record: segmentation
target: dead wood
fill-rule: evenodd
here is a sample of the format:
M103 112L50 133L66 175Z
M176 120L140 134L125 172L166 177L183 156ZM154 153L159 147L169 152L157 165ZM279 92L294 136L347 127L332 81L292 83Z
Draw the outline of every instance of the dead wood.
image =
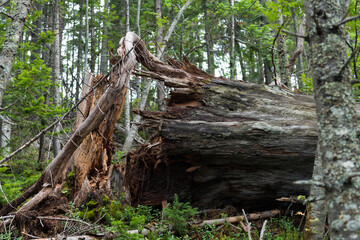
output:
M40 214L44 203L48 201L52 198L59 199L63 198L62 192L67 174L72 158L74 159L76 173L75 196L79 196L78 191L82 185L87 176L91 174L91 169L98 170L94 176L95 182L99 179L103 180L101 184L95 183L96 186L100 188L106 185L107 181L106 177L109 164L111 162L112 146L111 135L116 122L120 116L125 97L127 83L131 73L135 66L135 55L131 50L133 49L124 42L123 52L120 51L119 61L111 70L108 86L104 93L97 89L89 100L85 106L90 106L89 113L83 121L78 121L79 125L62 150L48 166L44 171L40 179L20 197L4 208L0 212L2 216L7 214L33 195L35 195L18 210L16 212L16 221L19 229L23 230L28 233L40 229L37 222L30 220L39 215L46 215L53 213L48 209L46 214ZM80 155L84 152L84 148L90 146L89 149L95 145L100 145L95 158L89 159L92 161L84 164ZM96 80L100 81L101 77L97 77L91 86L96 85ZM88 112L83 109L82 114ZM83 201L78 199L79 204ZM85 139L84 146L82 144ZM74 153L78 148L78 152ZM52 209L56 209L55 205Z
M238 223L246 220L251 221L256 221L262 219L270 218L275 217L280 215L281 211L277 209L266 211L261 212L253 213L246 215L246 218L244 215L217 219L205 220L200 223L190 225L193 227L203 227L207 225L213 225L217 226L222 225L228 223L232 224L234 223ZM132 234L141 234L145 236L147 236L150 232L155 231L156 231L156 229L152 227L147 227L149 228L145 228L141 231L137 230L131 230L127 231L127 233Z
M182 201L189 201L195 206L202 208L223 207L227 205L264 209L277 206L276 198L292 195L306 195L309 190L307 186L294 186L293 181L311 178L314 157L317 139L315 110L312 97L292 93L278 88L213 78L202 82L189 83L188 88L174 89L166 112L137 111L145 120L142 125L158 130L157 137L152 140L152 144L157 146L144 145L128 155L125 176L125 185L130 193L130 199L133 204L160 205L162 200L171 200L176 192Z
M145 119L141 126L155 128L158 132L152 143L143 145L128 155L124 182L131 204L160 205L162 200L171 200L176 192L182 201L190 201L195 207L208 208L230 205L245 207L270 208L278 205L275 199L282 196L307 194L310 189L306 186L294 186L293 181L311 178L316 144L317 140L315 111L313 97L289 92L288 90L213 77L199 69L186 59L182 63L168 59L169 64L165 64L149 53L142 40L135 36L132 44L138 43L135 47L136 57L149 71L139 70L134 74L159 79L172 89L168 107L166 112L135 111Z
M237 216L225 218L218 219L206 220L201 223L195 226L202 227L206 225L216 225L216 226L227 223L237 223L245 220L245 216L243 215L241 216ZM280 210L276 209L274 210L266 211L255 213L248 214L246 217L248 220L249 221L255 221L261 219L269 218L274 217L280 214Z

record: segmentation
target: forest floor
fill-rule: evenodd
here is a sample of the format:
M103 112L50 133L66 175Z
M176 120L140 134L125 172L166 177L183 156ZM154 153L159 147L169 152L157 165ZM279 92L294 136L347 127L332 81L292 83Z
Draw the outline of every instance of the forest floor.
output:
M246 212L250 224L247 223L247 218L239 219L244 215L241 209L229 206L223 209L212 209L199 211L198 209L191 207L189 203L180 203L175 196L174 202L165 204L164 209L157 209L147 206L131 206L126 203L123 194L113 199L103 196L100 203L90 199L83 207L75 208L71 203L64 207L65 211L61 214L56 214L33 220L39 222L28 229L24 228L20 232L15 218L12 225L1 231L0 239L36 239L36 237L77 236L86 236L86 239L216 239L257 239L296 240L301 239L305 221L304 207L290 202L287 209L276 210L278 214L270 218L251 221L251 212ZM34 183L42 172L44 165L27 160L29 156L23 155L20 160L12 162L8 165L0 166L1 200L0 198L1 207L20 195L24 189ZM221 222L221 220L207 222L203 222L210 219L224 219L238 215L238 220ZM62 193L67 196L67 190Z

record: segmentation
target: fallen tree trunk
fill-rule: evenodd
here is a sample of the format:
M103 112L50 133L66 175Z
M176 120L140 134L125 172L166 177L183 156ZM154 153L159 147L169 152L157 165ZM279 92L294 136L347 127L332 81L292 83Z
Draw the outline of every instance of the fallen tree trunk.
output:
M173 88L166 112L137 111L144 119L143 126L155 128L158 132L150 144L143 145L127 157L125 184L127 195L132 204L160 205L162 200L171 200L176 192L183 201L189 201L194 205L202 208L221 207L229 204L243 208L270 208L278 205L276 198L293 195L308 194L309 190L308 186L295 186L292 182L302 179L310 179L312 171L317 140L315 111L313 97L293 93L279 88L228 80L214 77L197 68L186 60L180 63L169 59L169 65L163 63L150 54L143 44L135 47L137 59L150 70L141 72L137 75L152 77L164 81L166 85Z
M163 200L169 200L176 193L184 200L189 201L195 206L203 208L219 207L230 205L246 208L268 208L277 205L276 198L293 195L308 194L308 186L294 186L293 181L311 178L317 140L315 111L312 97L296 94L265 86L219 79L212 79L196 90L197 96L174 90L171 95L170 104L166 112L138 112L145 120L144 125L159 129L158 136L153 140L154 148L144 145L128 156L125 179L131 198L131 203L157 205Z

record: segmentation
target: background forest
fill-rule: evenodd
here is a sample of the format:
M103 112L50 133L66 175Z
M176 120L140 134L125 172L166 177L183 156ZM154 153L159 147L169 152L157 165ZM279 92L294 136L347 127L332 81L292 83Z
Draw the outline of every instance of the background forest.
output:
M30 2L29 11L9 79L0 78L0 109L1 137L0 160L29 141L34 136L70 110L70 114L43 135L29 147L22 151L0 167L2 190L1 206L17 197L21 191L37 180L45 166L59 153L62 147L69 139L76 116L76 105L81 97L87 75L107 74L111 68L111 52L118 47L119 40L129 31L135 32L144 40L148 49L160 59L164 60L168 57L179 61L186 58L199 68L213 75L245 82L280 86L296 92L312 94L313 88L310 65L309 47L305 40L305 15L303 1L295 0L119 0L77 0L61 1L35 0ZM139 144L148 141L152 132L145 128L139 129L138 124L142 119L131 110L135 109L164 111L167 98L171 89L150 79L131 76L127 98L122 116L116 127L115 140L116 151L113 157L113 162L120 162L125 154ZM359 20L346 22L345 31L352 78L359 79L360 52ZM4 48L7 30L17 12L18 2L28 2L21 0L0 0L0 49ZM349 17L358 15L360 7L360 0L350 0ZM356 100L360 100L360 83L353 85Z
M302 1L199 1L100 1L91 0L87 1L33 1L30 13L25 26L11 76L2 103L2 124L1 149L4 155L22 145L32 136L64 113L78 101L86 73L106 74L110 68L109 55L108 51L117 48L118 42L128 29L143 37L149 49L162 58L167 56L181 61L183 55L200 68L217 76L255 83L269 84L276 79L283 82L289 89L296 88L307 93L312 92L312 82L309 70L309 57L307 53L307 44L295 34L304 35L305 18ZM145 86L148 80L133 77L130 83L128 112L119 124L120 129L129 129L130 123L135 119L131 109L140 108L141 96L147 96L145 109L162 109L164 98L163 93L168 95L169 89L158 91L155 83L151 84L148 95ZM38 162L49 160L49 141L45 142L45 138L61 142L65 140L75 115L73 114L45 137L42 137L30 154L34 158L37 154ZM352 73L357 80L357 66L359 61L358 44L358 19L347 24L347 42L350 50L354 50ZM0 26L0 45L4 43L6 28L11 22L10 12L15 3L4 0L1 5ZM358 1L351 1L350 15L354 15L358 10ZM191 3L179 18L175 19L178 11L187 4ZM158 2L159 6L156 11L154 4ZM143 137L147 137L146 132L142 132ZM120 144L125 140L118 139Z

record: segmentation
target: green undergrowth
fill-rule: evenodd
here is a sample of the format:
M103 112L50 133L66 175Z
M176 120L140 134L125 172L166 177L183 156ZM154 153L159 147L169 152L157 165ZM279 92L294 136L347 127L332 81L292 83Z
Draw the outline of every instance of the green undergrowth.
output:
M219 226L211 225L206 225L203 227L193 227L203 220L234 216L242 213L217 213L217 216L204 216L200 214L197 209L192 207L189 203L182 203L176 195L163 211L147 206L131 206L127 204L123 196L116 199L111 199L104 195L95 200L89 197L88 201L83 206L76 208L70 203L68 212L66 217L72 219L90 223L92 227L86 230L80 234L100 234L106 239L132 239L130 240L145 239L151 240L160 239L169 240L192 239L199 239L203 240L214 239L222 240L243 239L249 239L248 233L243 230L240 223L234 224L227 223ZM40 177L43 167L41 164L34 163L30 166L19 162L14 163L14 165L9 165L0 167L1 198L1 206L14 199L20 195L26 188L30 186ZM293 225L293 220L285 217L269 219L263 240L302 240L302 231ZM252 222L251 235L252 239L259 239L262 225L262 222ZM14 232L5 234L0 234L0 239L21 239ZM66 234L69 236L79 234L79 228L68 228ZM63 192L64 196L69 196L72 187L70 183L66 183ZM132 230L136 230L140 232L145 229L151 229L151 231L147 236L137 233L128 233ZM73 178L74 173L69 171L68 176L69 179Z
M44 164L39 163L25 160L26 159L22 159L11 162L10 164L0 166L0 182L1 186L0 191L1 189L0 196L0 207L2 207L8 203L8 201L11 201L17 198L24 190L32 185L40 177L44 167Z
M151 240L160 239L169 240L192 239L199 239L203 240L214 239L222 240L249 239L248 233L241 229L241 224L232 224L228 223L219 226L211 225L206 225L203 227L194 227L195 224L200 222L206 218L200 217L196 208L191 207L189 203L181 203L175 194L173 202L168 204L166 209L162 211L146 206L139 205L135 207L130 206L125 203L123 198L116 200L111 200L104 196L101 201L97 202L93 200L88 201L85 205L80 208L72 207L68 217L103 225L100 231L111 233L112 239L147 239ZM264 236L263 240L299 240L303 239L301 230L294 226L293 221L285 217L269 219ZM252 239L259 239L262 223L252 223L251 234ZM137 230L140 232L144 229L151 229L151 231L147 236L137 233L129 233L130 230ZM224 213L220 217L227 217Z

